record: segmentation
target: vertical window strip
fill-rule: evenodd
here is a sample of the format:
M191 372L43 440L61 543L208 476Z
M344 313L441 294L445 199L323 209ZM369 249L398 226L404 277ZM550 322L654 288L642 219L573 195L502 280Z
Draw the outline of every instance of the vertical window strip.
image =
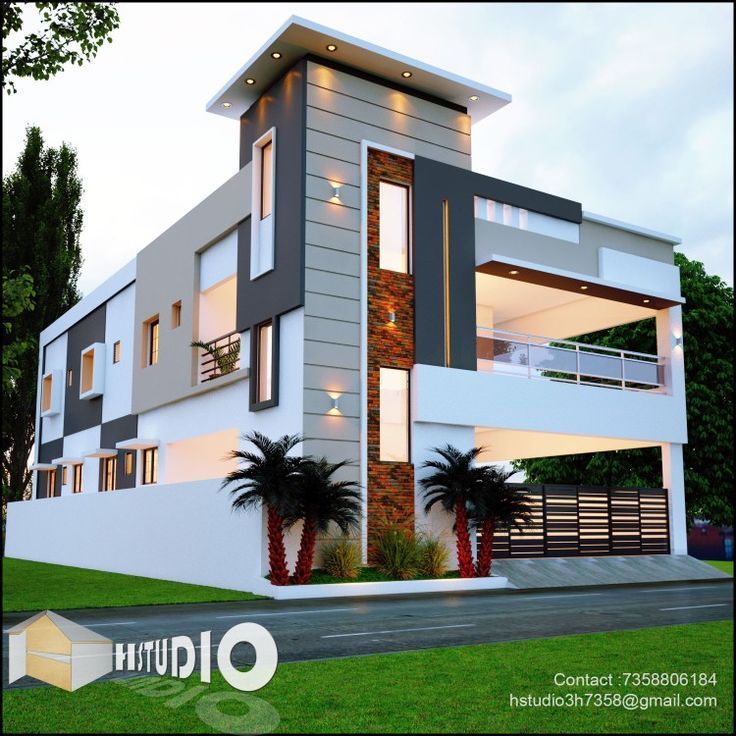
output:
M258 360L257 364L258 376L258 393L257 402L269 401L272 397L273 348L273 323L269 322L260 326L258 334Z
M443 299L445 350L445 366L449 367L451 363L450 338L450 286L449 282L450 274L450 266L449 251L450 247L449 222L449 204L448 200L443 200L442 206L443 226Z

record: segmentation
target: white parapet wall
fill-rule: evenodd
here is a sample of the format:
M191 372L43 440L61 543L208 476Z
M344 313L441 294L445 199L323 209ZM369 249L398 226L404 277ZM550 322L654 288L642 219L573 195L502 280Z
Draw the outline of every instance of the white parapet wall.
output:
M261 514L231 511L229 493L219 490L219 479L143 487L104 493L85 493L40 500L9 503L5 554L9 557L247 591L253 590L261 579Z

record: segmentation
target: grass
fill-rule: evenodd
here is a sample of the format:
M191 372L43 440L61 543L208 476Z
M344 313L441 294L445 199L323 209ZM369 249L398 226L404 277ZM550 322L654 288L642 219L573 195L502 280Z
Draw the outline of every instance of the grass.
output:
M732 576L733 576L733 561L705 561L710 565Z
M9 558L3 558L3 612L53 610L144 605L223 601L248 601L262 598L251 593L147 578Z
M731 733L733 709L733 624L726 621L639 630L440 649L280 665L271 683L253 695L275 708L280 719L276 732L293 733L385 732L430 733ZM4 732L193 733L213 732L200 699L223 692L240 698L215 672L210 685L202 685L194 678L185 684L166 678L149 678L150 685L138 691L118 682L91 684L73 694L51 687L6 691L3 700ZM655 707L633 711L611 707L510 707L510 696L616 692L646 695L717 696L718 704L710 707ZM648 687L554 687L553 676L559 672L576 675L633 672L717 673L716 686ZM248 711L244 703L222 702L220 710L232 716Z
M331 575L321 569L314 569L309 584L342 583L371 582L381 582L396 581L396 578L381 572L376 567L360 567L358 577L354 578L342 578ZM441 576L444 578L455 578L459 577L458 571L450 571ZM419 574L413 579L417 580L430 579L429 576Z

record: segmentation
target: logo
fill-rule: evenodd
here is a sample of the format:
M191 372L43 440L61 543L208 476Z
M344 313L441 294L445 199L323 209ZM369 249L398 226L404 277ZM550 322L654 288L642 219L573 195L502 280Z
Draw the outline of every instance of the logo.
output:
M112 641L49 610L37 614L15 626L9 630L9 683L26 675L71 692L111 672L113 668L113 645Z
M186 679L194 672L199 649L199 675L201 683L211 683L211 631L201 631L198 647L187 635L136 643L116 643L114 649L112 641L51 611L46 610L9 629L9 684L26 675L71 692L115 670L160 675L170 674L173 678ZM278 653L275 641L266 628L254 623L239 623L225 632L218 645L216 659L218 669L228 684L235 689L248 692L261 689L272 679L278 665ZM242 672L233 665L231 656L234 648L241 643L251 644L256 654L256 662L249 671Z

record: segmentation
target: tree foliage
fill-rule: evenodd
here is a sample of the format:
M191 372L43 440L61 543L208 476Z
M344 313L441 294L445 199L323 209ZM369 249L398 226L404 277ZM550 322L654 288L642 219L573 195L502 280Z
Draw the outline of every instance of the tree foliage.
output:
M94 58L105 41L112 42L111 34L119 25L119 16L114 2L37 2L33 4L38 11L39 30L27 33L12 49L8 40L23 32L25 16L32 3L2 2L3 45L2 50L2 84L8 95L16 92L14 78L30 77L37 80L46 80L63 70L66 64L81 65Z
M682 293L686 301L683 310L688 440L684 450L685 483L688 520L704 518L717 525L733 525L733 288L728 286L717 276L707 274L703 264L676 252L674 261L680 268ZM519 460L513 463L515 469L524 471L528 482L658 487L662 485L660 453L657 447L611 452ZM574 338L581 342L648 353L656 353L656 331L654 318Z
M78 301L77 281L82 262L80 240L83 218L80 206L82 186L78 177L76 152L64 143L57 149L47 147L38 127L28 127L25 146L12 172L3 179L2 229L3 245L3 355L11 355L13 369L6 385L4 370L2 428L2 477L4 501L21 499L29 484L28 458L34 442L38 360L38 337L40 332ZM6 293L12 294L11 301L6 303Z

